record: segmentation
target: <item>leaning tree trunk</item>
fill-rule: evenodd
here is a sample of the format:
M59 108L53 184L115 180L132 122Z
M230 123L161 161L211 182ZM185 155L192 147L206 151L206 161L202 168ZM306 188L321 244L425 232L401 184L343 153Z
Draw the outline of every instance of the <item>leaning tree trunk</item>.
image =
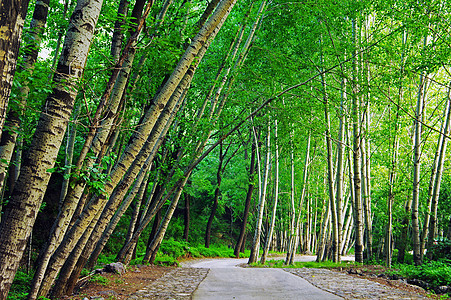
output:
M83 166L86 170L93 166L96 157L99 156L116 118L116 114L122 98L133 60L134 50L134 42L139 32L139 23L138 29L129 39L126 48L121 56L120 61L116 65L117 68L110 77L107 87L103 95L97 110L94 120L99 118L104 104L107 98L112 97L109 99L108 112L102 121L100 129L94 137L96 128L95 124L91 127L79 156L76 166L76 172L80 173ZM53 226L49 240L41 251L39 264L33 280L32 289L29 295L29 300L33 298L40 286L51 256L54 252L58 244L61 243L75 213L77 213L77 207L81 211L84 205L84 201L82 196L87 182L83 180L77 180L72 177L69 182L70 188L66 194L62 207ZM144 6L144 1L138 1L133 12L133 16L139 16ZM86 159L87 150L91 151L91 155ZM142 25L143 20L135 20ZM113 88L113 81L115 83Z
M120 181L129 168L142 147L168 101L201 49L206 43L208 39L212 39L220 28L236 1L234 0L223 0L219 5L214 13L201 29L180 60L179 63L163 87L155 98L151 106L144 116L141 125L133 137L110 175L111 179L105 185L105 192L108 196ZM91 201L87 206L82 214L66 235L65 240L60 246L53 256L52 261L54 265L48 269L47 275L48 283L52 283L61 266L61 264L68 255L67 251L74 247L75 241L84 231L94 218L99 210L107 203L107 199L106 195L101 195ZM147 149L152 149L151 145L156 143L160 133L164 130L165 124L155 130L154 139L148 141ZM135 176L141 167L141 163L137 163L132 169L128 171L129 176ZM196 62L200 61L201 56Z
M1 280L0 287L0 298L5 297L13 279L40 206L51 174L48 170L53 168L73 107L78 88L77 83L82 75L96 24L102 4L102 0L80 0L72 16L62 53L54 78L55 86L52 93L48 97L45 106L47 110L42 112L28 154L24 159L22 170L3 218L6 222L2 222L0 226L1 235L0 240L0 276Z
M25 108L30 89L29 85L30 83L28 79L26 79L21 85L19 92L18 107L10 109L6 118L5 128L9 128L1 133L0 152L0 190L2 189L6 178L6 174L8 166L10 163L16 143L17 138L19 134L21 125L21 116ZM24 35L24 39L26 42L23 62L19 68L19 71L27 71L27 77L32 76L39 51L42 36L47 19L49 7L49 0L43 0L36 3L30 27L29 33ZM16 151L21 151L18 146Z
M22 31L28 7L29 0L5 0L0 3L0 27L2 33L0 37L0 137L1 137L7 109L14 76L16 68ZM8 293L5 290L5 295Z

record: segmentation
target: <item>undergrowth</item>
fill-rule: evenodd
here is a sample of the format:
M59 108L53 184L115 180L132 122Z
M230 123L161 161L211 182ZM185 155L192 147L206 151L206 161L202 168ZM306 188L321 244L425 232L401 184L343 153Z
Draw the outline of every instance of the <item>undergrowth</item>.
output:
M406 278L415 279L419 279L424 281L430 284L432 289L434 289L440 286L451 285L451 261L446 259L447 260L435 261L431 261L419 266L404 264L396 265L395 268L400 270L392 273L402 276Z
M264 264L258 263L252 263L251 266L255 267L259 267L282 268L330 268L347 267L351 267L361 265L361 264L355 262L345 261L337 263L329 261L318 262L314 261L306 262L295 262L292 264L287 265L283 259L276 260L272 259L273 260L269 260Z

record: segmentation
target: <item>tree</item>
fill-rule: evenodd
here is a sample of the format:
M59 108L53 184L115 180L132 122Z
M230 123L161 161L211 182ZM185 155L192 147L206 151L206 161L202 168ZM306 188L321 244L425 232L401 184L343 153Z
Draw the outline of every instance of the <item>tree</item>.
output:
M30 150L25 158L21 172L9 203L5 210L0 227L2 234L0 238L0 278L2 278L0 286L0 298L6 298L20 259L22 255L44 195L50 176L49 170L53 168L73 107L77 91L77 81L81 78L89 50L96 23L100 13L102 1L88 1L80 0L72 15L70 26L68 30L58 66L53 78L55 86L52 92L48 97L46 103L46 110L42 112L35 132Z

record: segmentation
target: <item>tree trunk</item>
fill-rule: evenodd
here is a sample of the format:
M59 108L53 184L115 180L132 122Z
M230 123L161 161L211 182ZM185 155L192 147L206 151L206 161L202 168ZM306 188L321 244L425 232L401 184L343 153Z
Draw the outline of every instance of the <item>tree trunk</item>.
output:
M47 98L46 105L47 110L42 112L28 154L24 159L24 163L9 205L6 209L3 219L9 221L1 223L0 250L0 293L6 297L8 291L32 228L51 174L47 170L53 168L72 110L77 91L77 82L82 76L91 41L102 4L102 0L98 1L80 0L72 16L61 57L54 78L55 86L51 95Z
M353 161L354 177L353 181L354 197L354 212L355 232L356 236L355 243L355 261L362 263L363 261L363 232L364 228L363 219L363 211L361 189L361 134L359 125L360 115L358 92L358 89L356 81L357 77L357 71L355 57L353 60L353 83L354 81L352 102L353 133ZM355 40L356 30L355 20L353 20L353 37Z
M0 26L2 33L0 40L0 122L0 137L1 137L7 109L14 76L16 68L20 42L26 14L28 8L29 0L5 0L0 3ZM9 291L5 291L6 295Z
M290 155L291 159L290 161L291 165L291 169L290 196L290 206L291 210L290 221L290 233L289 237L286 257L285 264L289 264L290 258L292 255L292 251L294 247L295 241L295 228L296 216L295 197L295 193L294 186L295 182L294 179L295 175L294 166L294 150L293 139L293 135L291 132L290 139L290 151L291 151Z
M431 216L429 224L429 232L428 236L427 249L430 250L434 240L434 237L437 225L437 211L440 189L444 165L444 161L446 153L448 138L450 132L451 112L451 101L450 90L448 90L448 99L446 116L444 128L444 135L441 135L442 142L440 146L440 149L438 161L437 173L435 177L435 182L432 195L431 204ZM431 258L432 251L428 251L428 258Z
M179 200L185 186L192 172L188 172L184 179L179 183L176 191L169 207L159 227L158 231L156 235L147 248L146 253L143 259L143 263L149 262L152 263L154 262L153 258L157 251L166 232L167 226L168 226Z
M127 172L127 178L134 178L141 167L144 160L143 158L132 163L138 155L150 132L152 131L152 138L150 138L144 147L146 152L151 152L155 144L162 138L161 134L165 129L167 122L159 118L172 95L175 99L179 99L173 94L181 81L185 75L192 78L192 72L188 70L197 55L197 62L192 66L197 66L206 50L227 17L236 0L223 0L214 13L201 29L182 57L179 63L156 97L153 103L143 118L138 130L132 137L128 146L116 165L110 176L111 180L105 183L105 194L95 197L85 209L83 213L71 229L66 235L65 240L54 255L53 261L55 264L47 273L48 284L52 283L58 271L61 266L59 262L67 256L67 249L73 248L74 238L81 235L81 234L97 213L107 202L107 195L109 195ZM116 189L117 193L122 193L128 184L124 182L120 189ZM186 87L182 87L178 92L180 97ZM165 118L169 120L169 114L173 112L169 110ZM159 123L158 126L152 130L156 124L158 119Z
M303 208L303 204L305 197L306 190L308 178L308 174L310 149L310 144L311 134L309 131L308 136L306 150L306 154L304 163L303 176L302 187L299 206L298 214L296 222L296 237L295 242L291 250L291 254L288 263L289 265L293 264L294 260L294 256L299 243L301 227L300 227Z
M189 237L190 219L190 195L187 193L184 194L185 198L185 202L184 217L184 230L183 239L187 242L189 241Z
M266 158L264 179L260 187L259 199L257 221L253 241L250 256L248 262L248 264L256 262L258 258L258 254L260 246L260 241L262 229L263 215L266 198L267 185L270 165L270 127L268 123L267 143L266 148L267 153ZM257 146L256 153L258 159L259 157L259 152ZM258 143L256 134L254 129L254 136L256 139L256 143ZM260 159L257 160L260 161Z
M218 168L216 173L217 185L215 191L214 197L213 204L209 218L207 223L205 235L205 248L209 248L210 244L211 234L211 229L214 217L218 206L218 202L220 195L220 188L222 177L222 166L224 159L224 157L222 147L222 143L220 143L219 158Z
M278 203L279 185L279 144L277 131L278 129L277 124L277 120L275 120L275 158L275 183L274 200L271 218L271 223L267 235L264 249L262 254L260 263L263 264L265 263L269 250L272 240L273 235L276 216L277 207Z
M235 257L239 258L239 254L244 248L244 242L248 217L249 213L252 196L254 186L253 182L255 170L256 143L252 143L251 157L249 175L249 183L245 201L245 206L243 214L243 219L240 230L240 234L237 240L236 246L234 252Z
M117 19L114 25L113 37L112 38L110 54L114 65L117 63L119 59L122 46L123 39L124 33L124 29L122 28L126 23L126 17L128 14L129 0L120 0L119 7L118 5Z
M328 94L327 96L325 77L323 74L321 78L323 89L324 96L323 94L324 109L326 128L325 134L327 151L327 164L328 168L327 171L328 185L329 197L332 219L332 258L333 262L338 262L340 259L339 251L340 247L339 234L338 222L337 213L337 205L335 197L334 188L334 179L333 157L332 159L333 153L330 128L330 121L328 105Z
M414 123L414 146L413 169L413 177L412 200L412 209L411 213L412 223L413 247L413 254L414 262L417 266L422 264L420 252L420 240L419 217L418 211L419 207L420 179L420 163L421 155L420 151L422 127L421 123L423 116L424 98L426 94L426 79L423 73L420 77L419 91L417 97L417 105Z
M30 80L26 78L19 90L18 107L10 109L6 118L6 126L7 130L2 131L0 126L1 143L0 141L0 190L3 188L6 177L7 168L10 163L13 152L16 145L17 138L19 134L21 125L21 117L25 109L30 88L29 86ZM47 19L49 7L49 0L43 0L36 3L32 19L30 25L30 30L24 36L25 46L23 62L19 68L19 71L27 71L27 78L32 76L40 47L41 40ZM21 151L18 146L15 151ZM20 19L25 16L19 16Z

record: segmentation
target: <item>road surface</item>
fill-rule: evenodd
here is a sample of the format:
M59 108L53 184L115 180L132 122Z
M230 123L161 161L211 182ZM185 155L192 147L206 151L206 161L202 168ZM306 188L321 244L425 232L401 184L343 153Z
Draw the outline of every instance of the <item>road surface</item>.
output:
M281 269L271 268L241 268L236 265L246 263L248 259L212 259L189 263L189 267L202 268L209 268L210 270L207 276L194 293L192 299L197 300L211 300L240 299L245 300L286 299L302 299L315 300L344 299L322 290L312 285L302 278L286 272ZM313 256L297 256L295 261L310 261L316 258Z

